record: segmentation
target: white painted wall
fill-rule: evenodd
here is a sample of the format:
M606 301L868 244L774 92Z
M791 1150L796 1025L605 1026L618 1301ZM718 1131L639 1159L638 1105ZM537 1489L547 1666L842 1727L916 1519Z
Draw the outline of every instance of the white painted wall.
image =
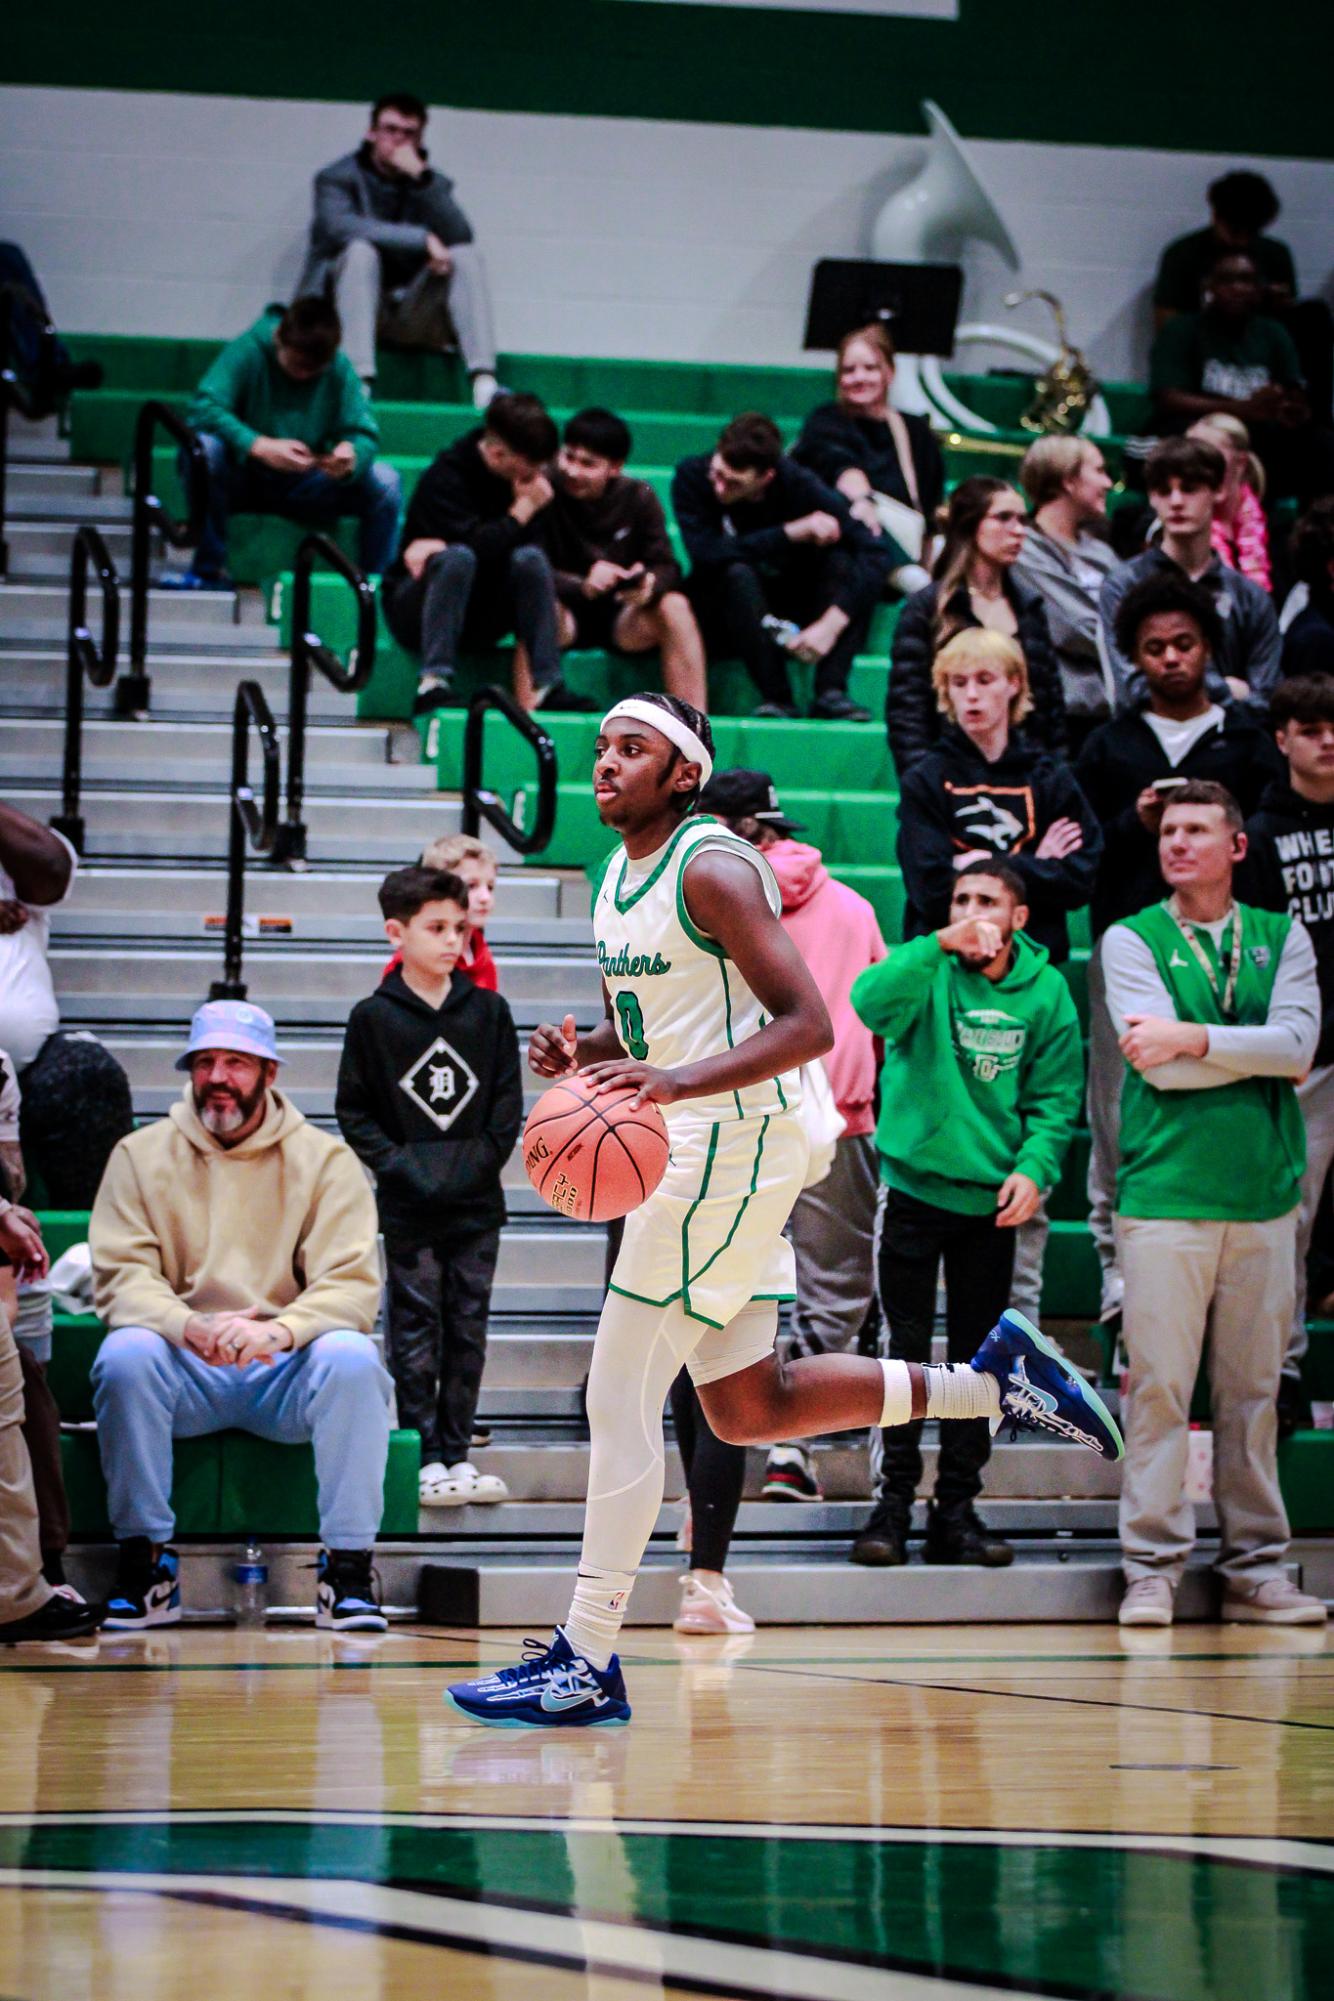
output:
M452 174L491 264L502 346L509 350L780 363L797 361L810 267L819 256L860 254L883 196L908 176L924 142L909 137L472 112L439 112L428 131L436 160ZM226 336L242 327L268 299L287 296L298 274L312 172L359 140L363 116L349 104L0 87L0 230L24 244L46 284L57 322L73 330ZM975 142L969 155L1006 219L1024 261L1017 281L985 245L969 255L965 315L995 317L1010 285L1044 285L1066 301L1073 335L1108 378L1142 376L1148 325L1146 290L1162 243L1204 219L1203 187L1232 162L1226 156ZM1285 202L1281 230L1294 247L1305 291L1326 291L1330 278L1334 166L1275 159L1264 164ZM1046 331L1037 308L1028 307L1024 324Z

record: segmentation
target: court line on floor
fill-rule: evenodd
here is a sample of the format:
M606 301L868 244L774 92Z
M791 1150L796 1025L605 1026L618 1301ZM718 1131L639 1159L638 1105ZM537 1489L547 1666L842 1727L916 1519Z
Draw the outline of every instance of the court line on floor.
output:
M354 1879L249 1879L243 1893L231 1878L113 1872L0 1869L0 1885L27 1892L84 1890L159 1897L515 1959L745 2001L934 2001L947 1993L955 2001L1014 2001L1015 1996L1090 1996L1086 1987L1011 1982L1004 1977L925 1972L904 1963L732 1941L713 1933L687 1933L634 1920L619 1922L370 1884ZM529 1938L514 1937L515 1917L521 1917Z
M1324 1733L1334 1733L1334 1724L1285 1718L1268 1718L1202 1708L1194 1704L1179 1708L1163 1704L1116 1701L1106 1698L1013 1689L978 1688L964 1683L939 1683L927 1681L898 1681L891 1675L861 1677L842 1675L834 1671L768 1667L762 1671L837 1682L861 1688L880 1686L1035 1702L1059 1703L1179 1717L1187 1716ZM731 1664L739 1672L752 1671L752 1663L740 1658Z
M253 1808L183 1808L0 1812L0 1827L277 1825L317 1828L321 1825L448 1832L502 1832L832 1842L884 1845L999 1846L1025 1850L1044 1846L1163 1854L1220 1861L1275 1871L1334 1876L1334 1843L1304 1836L1212 1836L1193 1832L1065 1830L1046 1827L997 1828L984 1824L968 1827L731 1821L520 1814L377 1812L361 1809Z

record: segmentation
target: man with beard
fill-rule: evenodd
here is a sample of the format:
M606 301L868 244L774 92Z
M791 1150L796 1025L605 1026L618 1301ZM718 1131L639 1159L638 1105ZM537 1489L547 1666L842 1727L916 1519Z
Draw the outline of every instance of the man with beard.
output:
M362 1168L340 1138L314 1129L274 1085L279 1063L273 1020L261 1009L239 1001L212 1001L195 1012L188 1049L178 1063L190 1081L167 1118L137 1130L115 1147L94 1206L90 1228L96 1310L108 1330L92 1372L98 1437L119 1561L108 1625L136 1629L179 1622L181 1606L171 1498L173 1440L237 1428L282 1443L314 1443L321 1529L316 1624L336 1630L382 1630L386 1622L375 1597L370 1559L381 1516L389 1427L389 1381L369 1337L379 1300L375 1204Z

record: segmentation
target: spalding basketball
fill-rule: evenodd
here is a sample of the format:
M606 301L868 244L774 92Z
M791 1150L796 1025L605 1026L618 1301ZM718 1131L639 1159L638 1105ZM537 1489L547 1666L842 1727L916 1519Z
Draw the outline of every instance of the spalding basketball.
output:
M624 1216L653 1194L666 1169L669 1145L666 1127L658 1107L650 1101L631 1111L632 1088L597 1091L576 1074L552 1085L535 1104L525 1126L523 1146L524 1167L534 1188L551 1207L574 1220L600 1222Z

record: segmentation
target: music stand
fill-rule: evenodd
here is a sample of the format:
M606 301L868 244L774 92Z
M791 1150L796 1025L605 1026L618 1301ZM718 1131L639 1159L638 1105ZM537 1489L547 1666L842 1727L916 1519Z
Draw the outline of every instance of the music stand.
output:
M808 350L833 350L851 329L883 320L899 353L952 357L963 282L962 267L956 264L908 264L832 258L820 260L813 269L803 346Z

